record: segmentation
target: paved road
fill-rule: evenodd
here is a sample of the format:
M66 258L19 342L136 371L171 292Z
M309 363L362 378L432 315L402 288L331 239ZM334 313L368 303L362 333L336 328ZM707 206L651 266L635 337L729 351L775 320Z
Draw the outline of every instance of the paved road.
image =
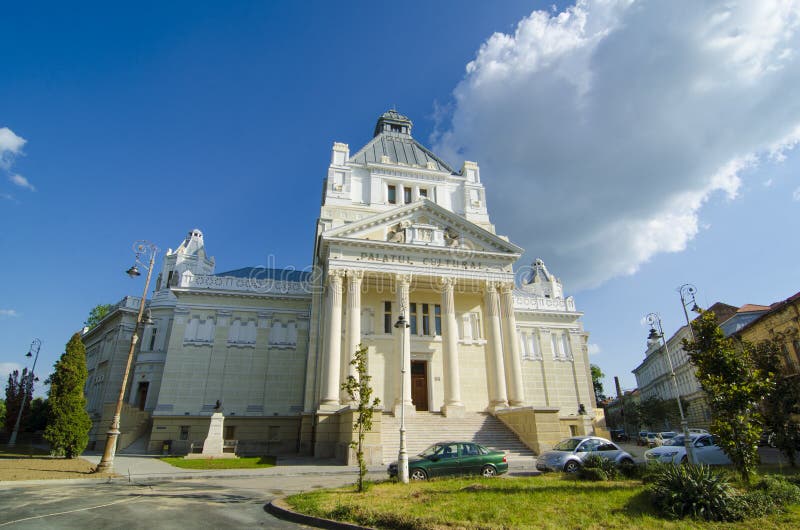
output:
M28 529L57 528L86 530L120 528L140 529L233 528L307 528L304 526L280 520L264 511L264 505L276 497L301 491L340 486L353 483L355 477L347 475L296 475L298 476L225 477L185 480L100 483L83 483L74 480L68 484L10 487L6 484L0 491L0 528Z

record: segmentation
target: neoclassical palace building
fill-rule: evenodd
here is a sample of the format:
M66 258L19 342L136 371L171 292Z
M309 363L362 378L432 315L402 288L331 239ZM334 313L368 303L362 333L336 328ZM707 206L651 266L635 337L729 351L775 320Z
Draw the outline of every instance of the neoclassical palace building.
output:
M148 308L152 320L141 333L122 421L120 446L185 454L205 438L211 413L219 400L225 415L225 438L235 442L240 454L303 454L348 461L354 410L341 384L354 373L350 361L360 344L367 348L370 380L382 407L368 440L370 461L379 462L396 458L398 414L404 409L412 450L441 439L467 437L510 451L542 451L566 435L592 433L602 424L595 405L587 353L587 339L572 297L564 297L562 286L539 259L515 274L513 267L524 251L496 232L489 216L479 165L466 161L457 171L413 138L411 120L391 109L378 119L372 140L352 155L348 145L334 142L317 225L312 266L303 271L250 267L216 274L214 259L207 255L201 230L192 230L176 250L168 250ZM86 388L88 407L95 423L90 437L97 447L106 436L140 300L126 296L98 326L84 333L90 377ZM408 326L396 326L401 314Z

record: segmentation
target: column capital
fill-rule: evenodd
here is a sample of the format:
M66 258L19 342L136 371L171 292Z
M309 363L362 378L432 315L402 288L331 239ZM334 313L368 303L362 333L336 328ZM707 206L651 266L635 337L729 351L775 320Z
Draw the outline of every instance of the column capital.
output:
M339 269L333 269L329 270L327 280L329 285L341 286L343 278L345 277L345 270Z
M410 285L410 284L412 280L412 274L408 273L397 273L399 274L395 274L395 281L400 285Z
M515 286L514 282L499 282L498 281L497 286L502 294L512 294Z
M347 278L350 280L362 280L364 276L364 270L348 269L346 272Z
M438 277L438 284L446 291L452 291L456 283L456 278L448 276L443 277Z
M501 282L496 281L492 280L486 280L484 283L484 292L487 293L492 292L496 292L496 291L498 287Z

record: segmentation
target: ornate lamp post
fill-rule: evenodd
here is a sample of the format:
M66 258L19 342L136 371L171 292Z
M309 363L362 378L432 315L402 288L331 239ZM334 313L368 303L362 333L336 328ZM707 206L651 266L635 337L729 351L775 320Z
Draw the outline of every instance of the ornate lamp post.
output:
M408 458L406 446L405 411L405 404L404 400L405 392L405 376L406 370L405 353L405 338L401 335L401 393L400 430L399 432L400 440L398 460L398 477L401 482L407 484L409 481L409 475ZM402 313L393 327L400 329L403 335L406 329L410 326Z
M113 462L115 454L117 441L120 433L119 429L122 408L128 379L136 345L139 338L138 333L143 320L145 303L156 255L160 249L153 244L143 239L134 243L133 249L136 256L134 265L125 272L132 278L140 276L138 265L144 267L147 271L146 281L141 299L135 327L132 334L127 360L121 383L115 410L110 429L107 434L107 438L103 456L95 472L111 472L113 468ZM149 256L149 264L145 265L139 258L147 259ZM149 321L149 314L147 320Z
M680 414L685 446L689 463L694 463L694 456L692 450L690 435L688 428L688 423L685 417L680 397L678 385L666 338L664 333L660 316L658 313L650 313L645 317L647 322L651 327L648 337L651 340L660 338L662 342L670 371L676 394L676 399ZM658 332L656 329L657 324Z
M25 405L26 404L28 383L24 377L21 381L22 393L22 400L20 404L20 408L18 414L12 433L7 444L10 447L15 445L18 434ZM41 340L37 338L34 338L31 344L29 351L26 355L27 358L34 357L33 367L27 377L30 381L30 385L32 388L32 383L39 380L35 375L35 368L41 345Z
M691 311L699 313L702 311L696 302L695 297L697 290L694 285L688 283L682 285L677 289L682 303L683 310L689 330L693 341L695 338L688 315L687 308L688 304L692 304Z

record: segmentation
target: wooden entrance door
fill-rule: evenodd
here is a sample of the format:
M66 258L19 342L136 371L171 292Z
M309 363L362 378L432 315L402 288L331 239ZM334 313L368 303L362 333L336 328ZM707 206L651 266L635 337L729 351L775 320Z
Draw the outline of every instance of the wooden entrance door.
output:
M412 401L417 411L429 411L428 402L427 364L425 361L411 361L411 385Z
M140 410L144 410L145 408L148 390L149 388L149 382L140 382L138 386L137 393L137 406Z

